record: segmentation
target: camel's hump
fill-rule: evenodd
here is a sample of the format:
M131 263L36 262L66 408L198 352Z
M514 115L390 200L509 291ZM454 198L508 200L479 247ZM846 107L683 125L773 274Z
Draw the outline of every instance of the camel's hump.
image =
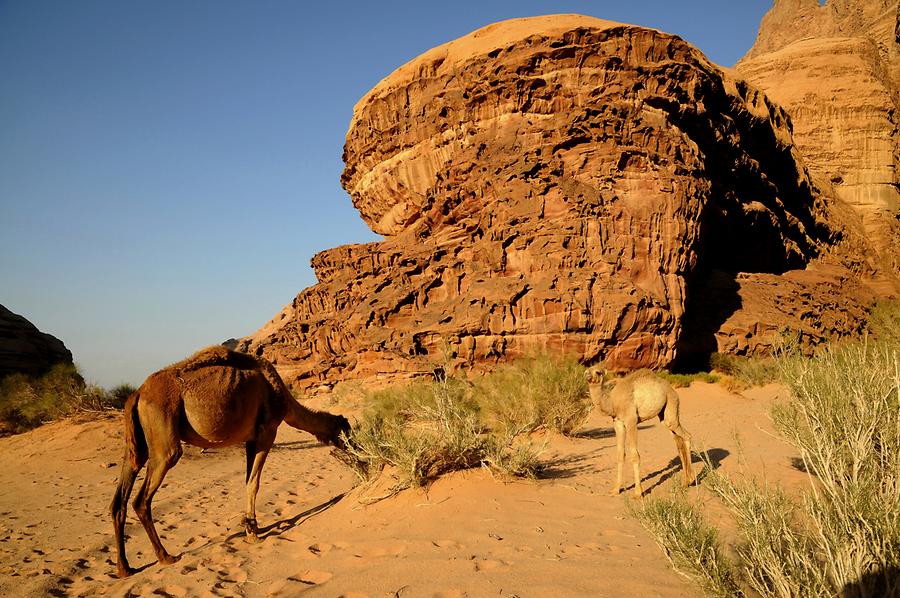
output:
M241 369L260 369L259 360L250 354L238 352L219 345L215 345L200 350L189 357L166 368L181 373L214 366L226 366Z

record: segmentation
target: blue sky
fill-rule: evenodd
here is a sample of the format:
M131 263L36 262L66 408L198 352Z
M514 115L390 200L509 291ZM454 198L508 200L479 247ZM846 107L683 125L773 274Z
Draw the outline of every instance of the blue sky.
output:
M254 332L315 280L308 262L315 252L342 244L375 240L340 185L342 146L355 102L385 75L424 51L490 23L512 17L571 12L658 28L684 37L721 65L732 65L752 44L769 0L713 1L501 1L407 2L169 1L153 2L0 0L0 303L66 343L89 380L107 386L127 382L138 385L147 374L206 345Z

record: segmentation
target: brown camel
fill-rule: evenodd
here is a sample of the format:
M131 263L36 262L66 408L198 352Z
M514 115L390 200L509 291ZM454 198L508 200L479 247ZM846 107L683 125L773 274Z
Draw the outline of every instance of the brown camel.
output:
M318 440L342 448L351 426L345 417L308 409L295 400L272 365L263 359L217 346L202 350L191 357L153 374L128 399L125 406L125 451L118 486L111 505L118 556L117 572L120 578L136 572L128 564L125 551L124 527L128 500L138 472L146 462L147 473L133 503L135 511L146 531L161 564L170 564L178 560L163 547L152 520L151 503L168 470L174 466L182 455L181 441L203 448L223 447L245 442L247 467L246 474L247 507L244 523L248 541L258 540L255 504L261 471L282 421L295 428L312 433Z
M635 483L635 496L643 497L640 470L640 459L637 447L637 424L658 416L673 434L684 473L684 486L689 486L694 479L691 467L690 436L680 424L679 397L670 384L649 370L638 370L617 381L612 381L612 388L607 387L606 372L601 366L594 366L585 372L592 401L603 413L613 418L617 444L617 478L611 493L616 496L621 492L626 440L631 454Z

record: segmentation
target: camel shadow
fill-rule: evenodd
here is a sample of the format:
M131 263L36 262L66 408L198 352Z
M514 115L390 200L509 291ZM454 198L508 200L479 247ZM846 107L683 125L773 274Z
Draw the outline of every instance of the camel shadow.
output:
M595 464L597 461L596 456L599 450L576 455L572 455L551 459L541 464L540 472L538 477L541 479L562 479L575 477L580 474L599 471Z
M574 435L575 438L596 440L600 439L613 438L615 437L615 430L611 427L599 427L580 431ZM637 425L639 430L646 429L654 426L652 423L645 423Z
M709 472L719 468L722 461L730 455L730 451L720 448L713 448L701 453L692 452L692 456L691 460L692 464L700 463L704 465L696 475L692 485L699 485ZM660 476L653 484L645 489L645 494L649 493L655 488L661 485L681 471L681 465L679 457L675 457L666 465L659 469L644 476L642 481L649 480L657 476ZM707 462L710 467L705 466Z
M338 503L348 494L345 492L335 496L328 500L296 515L276 522L265 527L260 528L259 533L260 540L264 540L271 536L276 536L301 524L312 517L329 509Z
M615 437L615 433L613 428L594 428L586 430L578 432L575 436L576 438L591 439L595 440Z
M301 524L312 517L327 510L338 503L348 494L346 492L337 495L326 501L296 515L259 528L258 533L259 541L263 541L268 538L274 536L278 536L287 531ZM226 542L239 538L246 538L244 530L233 533L225 538Z
M284 450L284 451L307 450L322 446L322 443L315 440L295 440L297 441L277 442L272 447L271 451L276 452Z

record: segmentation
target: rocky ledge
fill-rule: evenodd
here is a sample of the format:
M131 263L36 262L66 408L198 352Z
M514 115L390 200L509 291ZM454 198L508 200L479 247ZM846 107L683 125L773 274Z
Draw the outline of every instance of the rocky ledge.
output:
M356 105L345 144L342 182L363 218L384 241L323 251L311 260L318 280L253 336L241 340L238 347L272 360L287 382L299 390L327 389L344 380L388 382L431 373L435 367L458 364L480 370L539 348L572 353L587 363L605 358L613 368L662 367L707 357L712 349L747 354L765 351L781 328L794 328L813 341L857 332L873 292L857 279L869 247L859 227L841 217L843 207L818 188L793 140L789 115L755 87L718 68L680 37L645 28L571 14L499 22L423 54L385 78ZM803 269L815 259L820 273L785 275Z

